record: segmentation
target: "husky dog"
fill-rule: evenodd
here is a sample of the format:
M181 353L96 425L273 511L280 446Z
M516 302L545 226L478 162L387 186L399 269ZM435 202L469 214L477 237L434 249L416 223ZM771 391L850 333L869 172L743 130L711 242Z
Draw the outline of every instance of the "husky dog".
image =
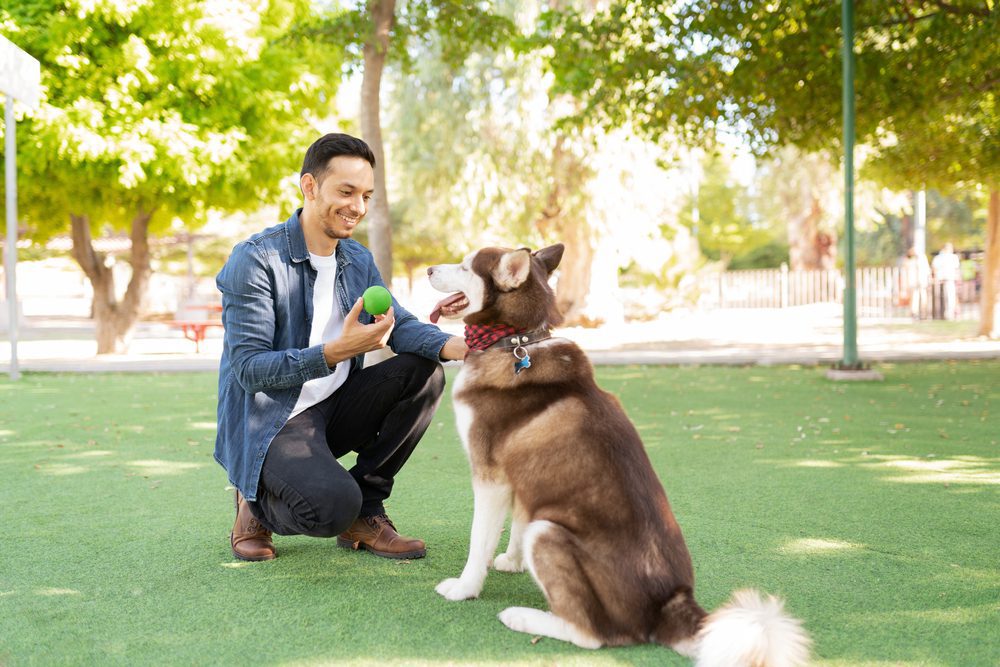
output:
M564 640L585 648L653 642L667 646L708 666L782 667L807 664L810 642L799 621L785 615L781 600L752 591L738 591L724 607L708 615L695 601L693 567L683 536L638 434L617 399L596 386L592 366L581 349L569 340L550 337L549 328L561 321L548 280L560 261L565 247L559 244L539 250L487 248L469 254L460 265L437 265L427 269L432 287L451 294L435 307L430 320L463 318L470 350L452 391L457 426L471 465L474 503L469 558L460 576L442 581L435 590L450 601L478 597L491 562L495 570L515 573L527 568L544 594L551 611L517 607L506 608L498 618L512 630ZM507 517L513 511L507 552L493 558Z

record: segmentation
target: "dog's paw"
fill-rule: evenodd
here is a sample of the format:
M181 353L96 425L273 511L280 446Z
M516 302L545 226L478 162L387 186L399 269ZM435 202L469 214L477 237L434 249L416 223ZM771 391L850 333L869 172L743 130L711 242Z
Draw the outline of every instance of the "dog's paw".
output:
M530 633L534 633L533 625L530 620L537 618L539 614L539 610L522 607L511 607L505 609L498 614L498 618L505 626L514 631Z
M471 585L460 578L450 578L439 583L435 589L437 593L449 600L454 601L476 598L481 591L481 585Z
M503 553L496 557L493 564L495 570L503 572L515 573L524 571L524 564L522 559L518 556L514 556L508 553Z

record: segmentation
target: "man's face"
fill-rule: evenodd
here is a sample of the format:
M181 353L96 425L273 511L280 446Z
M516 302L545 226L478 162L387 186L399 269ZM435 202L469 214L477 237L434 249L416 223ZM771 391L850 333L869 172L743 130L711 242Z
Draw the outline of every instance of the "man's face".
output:
M374 191L374 172L369 162L363 158L350 156L336 156L329 161L327 170L318 182L311 173L303 175L301 182L304 198L304 208L310 211L309 218L327 238L336 240L350 238L355 228L367 213L368 203Z

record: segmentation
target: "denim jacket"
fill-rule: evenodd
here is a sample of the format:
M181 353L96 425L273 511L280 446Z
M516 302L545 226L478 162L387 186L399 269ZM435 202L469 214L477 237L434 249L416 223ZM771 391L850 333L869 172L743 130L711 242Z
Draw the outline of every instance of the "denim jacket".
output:
M265 230L236 245L215 281L222 294L224 340L219 377L215 459L227 470L229 479L248 500L255 500L262 465L270 442L285 424L306 381L332 373L325 361L322 344L309 347L316 270L311 265L298 210L284 223ZM356 241L344 238L337 243L336 301L345 315L368 286L384 284L369 250ZM410 352L437 361L448 336L433 325L420 322L393 299L396 324L387 344L395 353ZM350 363L350 374L362 369L364 354L341 363ZM360 320L366 324L374 319L364 312Z

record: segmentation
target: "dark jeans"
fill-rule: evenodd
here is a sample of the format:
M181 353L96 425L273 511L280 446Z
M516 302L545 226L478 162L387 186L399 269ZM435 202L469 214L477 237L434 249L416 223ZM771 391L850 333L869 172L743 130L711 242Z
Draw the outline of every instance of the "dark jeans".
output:
M443 369L439 363L411 354L401 354L352 374L333 395L290 419L270 444L262 469L256 501L249 504L253 513L265 527L280 535L300 534L318 537L333 537L345 531L357 517L375 515L384 512L382 503L390 495L394 477L409 457L429 425L442 396L445 382ZM355 466L348 471L336 460L351 451L358 452Z

